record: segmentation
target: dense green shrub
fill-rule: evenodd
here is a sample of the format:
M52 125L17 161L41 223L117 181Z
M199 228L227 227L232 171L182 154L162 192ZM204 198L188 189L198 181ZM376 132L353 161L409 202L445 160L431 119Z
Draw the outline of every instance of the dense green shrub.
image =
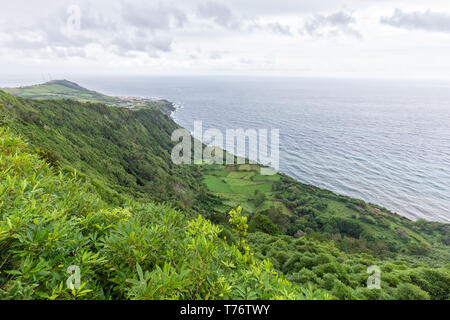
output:
M299 239L289 240L259 232L254 234L249 234L249 243L259 258L267 258L274 262L274 266L281 270L289 280L302 286L309 284L326 291L337 299L437 299L443 300L450 298L450 279L449 266L436 269L426 267L417 263L416 266L408 266L403 261L389 260L385 261L367 254L355 253L351 254L342 251L325 238L314 235L308 235ZM366 268L377 264L381 269L381 290L371 290L367 288L368 273ZM281 256L285 262L280 267L278 263Z
M257 214L250 220L249 227L249 231L251 232L255 232L259 231L272 235L276 235L280 233L278 227L265 215L261 214Z
M429 300L429 294L421 289L421 288L415 285L408 283L403 283L405 284L400 284L397 288L395 292L395 298L398 300Z
M222 230L200 216L193 220L167 205L137 203L132 201L122 208L111 208L92 192L90 185L83 182L74 174L70 175L58 173L47 163L31 152L22 140L9 133L7 129L0 127L0 262L0 299L282 299L325 298L329 297L316 290L304 292L275 273L269 261L254 261L249 248L245 243L247 224L240 208L230 215L230 222L239 235L239 243L229 245L217 236ZM78 266L81 270L81 288L72 288L66 286L68 266Z

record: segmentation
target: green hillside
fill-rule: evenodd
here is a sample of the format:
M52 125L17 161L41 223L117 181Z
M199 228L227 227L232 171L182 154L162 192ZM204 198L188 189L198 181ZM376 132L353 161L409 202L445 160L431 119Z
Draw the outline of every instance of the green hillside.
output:
M119 107L131 108L133 109L147 107L154 107L159 109L165 113L169 113L175 110L174 109L171 103L165 100L161 100L138 98L129 97L125 98L112 97L95 91L89 90L67 80L55 80L41 84L16 88L7 88L1 89L15 96L36 99L70 99L82 102L92 102L101 103L112 106Z
M143 204L130 201L123 207L110 207L98 197L89 185L79 180L75 174L61 174L31 151L22 140L3 127L0 131L0 299L215 299L307 299L328 297L318 291L302 293L300 289L275 274L268 261L254 262L248 252L243 253L237 246L227 244L217 236L221 230L200 216L192 220L169 206L151 203ZM80 287L71 289L66 286L67 270L71 266L78 266L81 270Z
M170 140L170 134L178 126L166 115L154 108L128 109L111 107L96 103L83 103L67 100L33 100L15 97L0 91L0 121L11 130L13 136L22 135L30 145L34 153L51 165L53 172L71 176L77 171L76 182L85 185L107 208L141 208L149 203L154 208L172 208L186 219L194 219L200 214L222 228L218 236L226 241L226 246L240 248L241 255L248 256L247 243L257 264L269 258L275 269L290 280L289 289L295 297L300 291L305 296L325 298L324 292L338 299L411 299L415 298L450 299L450 225L422 220L414 222L380 207L301 183L283 174L269 177L259 176L259 165L231 166L208 165L174 166L170 160L170 153L174 144ZM248 233L246 246L241 244L239 232L229 222L229 211L242 205L244 215L248 217ZM382 270L382 290L366 289L367 267L378 264ZM171 261L169 256L163 256L161 262L145 264L144 271L154 272L166 262ZM164 219L165 214L155 209L150 213ZM136 233L136 241L146 236ZM123 286L124 277L115 282ZM129 210L133 214L146 210ZM158 222L151 220L149 227Z
M28 138L33 147L39 149L40 154L52 163L64 170L76 169L89 178L107 202L118 204L130 198L146 201L155 200L159 202L173 200L180 207L193 207L199 209L196 204L197 194L203 194L200 189L201 185L196 177L201 175L197 167L184 166L180 167L172 164L170 156L171 149L174 145L170 138L170 133L178 127L168 116L153 108L146 108L135 110L111 107L96 103L82 103L69 100L30 100L16 97L0 92L0 98L4 106L5 118L12 129ZM201 200L208 201L208 197L204 196Z

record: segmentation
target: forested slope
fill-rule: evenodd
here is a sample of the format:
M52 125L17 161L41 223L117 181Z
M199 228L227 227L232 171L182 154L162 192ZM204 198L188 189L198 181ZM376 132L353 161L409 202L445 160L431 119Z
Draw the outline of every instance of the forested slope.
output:
M229 245L217 236L221 230L200 216L195 219L189 219L182 213L166 205L130 201L124 207L111 207L98 197L88 183L82 182L75 174L63 174L38 157L24 142L5 127L0 127L0 299L307 299L328 297L318 291L301 291L298 287L277 276L268 261L254 262L250 253L234 245ZM69 288L66 284L69 266L80 267L80 287Z
M201 212L210 200L198 181L201 174L197 166L175 166L171 160L171 151L174 144L171 140L171 133L178 127L169 117L158 110L151 108L132 111L124 108L116 108L96 103L82 103L69 100L33 100L15 97L0 91L0 101L3 105L3 117L11 129L24 136L34 148L38 149L43 157L53 164L67 170L76 169L87 177L95 185L105 201L118 204L129 198L143 200L170 201L180 208L195 209Z

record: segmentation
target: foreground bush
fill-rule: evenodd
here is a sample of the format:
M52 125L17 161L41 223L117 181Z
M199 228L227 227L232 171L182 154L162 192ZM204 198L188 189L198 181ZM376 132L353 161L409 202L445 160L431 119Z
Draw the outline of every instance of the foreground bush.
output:
M87 183L80 182L75 173L69 175L55 172L49 164L30 151L24 142L4 129L0 129L0 299L317 299L329 297L312 288L302 290L276 274L268 261L254 262L247 248L243 250L237 245L228 245L217 236L222 230L200 216L191 221L181 213L166 205L129 203L124 208L113 208L102 202ZM80 268L80 284L69 287L66 280L71 276L67 271L72 265Z

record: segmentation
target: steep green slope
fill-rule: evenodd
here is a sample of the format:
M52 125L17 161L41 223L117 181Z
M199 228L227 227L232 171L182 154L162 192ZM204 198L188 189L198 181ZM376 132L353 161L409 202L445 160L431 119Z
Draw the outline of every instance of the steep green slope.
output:
M88 184L81 182L76 176L60 173L32 152L22 140L0 126L0 299L279 299L327 298L317 291L303 293L295 286L275 274L269 262L253 262L248 252L242 253L238 247L228 245L218 237L220 229L201 217L191 221L179 212L166 205L140 204L131 201L124 207L116 208L106 205L93 191ZM66 285L69 267L80 269L80 287L74 280L72 289Z
M249 243L257 259L269 259L277 270L283 273L292 282L304 287L312 284L316 288L320 288L338 299L346 300L351 299L371 299L396 300L423 299L446 300L450 299L450 263L444 264L440 267L433 267L426 263L421 262L421 258L400 255L396 258L384 259L364 253L347 253L339 249L336 243L319 234L311 235L297 239L287 236L273 236L259 232L249 234ZM367 284L369 277L368 269L373 266L380 267L380 289L368 289Z
M174 144L170 138L171 132L179 127L168 116L155 109L130 110L122 108L114 108L101 104L76 102L69 100L32 100L14 97L0 91L0 102L3 106L3 118L15 132L25 136L33 147L40 149L43 157L54 163L58 163L67 170L76 169L88 177L98 187L98 191L106 201L119 204L126 198L146 200L170 201L179 207L193 209L202 214L202 208L207 208L209 199L207 194L201 190L203 185L197 180L201 174L195 166L177 166L172 163L170 153Z

